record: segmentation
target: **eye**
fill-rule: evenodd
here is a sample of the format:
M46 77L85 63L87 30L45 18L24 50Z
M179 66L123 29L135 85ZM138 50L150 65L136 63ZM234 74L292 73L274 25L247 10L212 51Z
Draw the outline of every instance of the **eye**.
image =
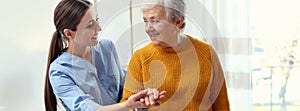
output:
M153 19L151 20L150 21L151 24L156 24L160 22L160 20L155 19Z
M144 21L145 24L148 24L149 21Z
M145 20L144 21L145 25L148 25L149 21Z
M92 22L91 20L88 24L87 28L91 28L94 24L93 20Z
M99 23L99 18L97 16L96 20L91 20L88 24L87 28L93 28L91 27L95 26L95 24Z

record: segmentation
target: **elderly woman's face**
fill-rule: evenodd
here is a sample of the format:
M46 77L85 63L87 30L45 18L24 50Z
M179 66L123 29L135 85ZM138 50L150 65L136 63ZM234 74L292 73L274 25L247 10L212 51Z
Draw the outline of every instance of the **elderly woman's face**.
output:
M154 45L156 45L162 47L162 48L169 47L173 46L173 44L177 44L177 38L179 31L180 33L179 27L176 26L176 23L172 22L167 18L165 9L163 6L157 5L152 7L144 9L143 12L143 18L144 20L146 33L148 34Z

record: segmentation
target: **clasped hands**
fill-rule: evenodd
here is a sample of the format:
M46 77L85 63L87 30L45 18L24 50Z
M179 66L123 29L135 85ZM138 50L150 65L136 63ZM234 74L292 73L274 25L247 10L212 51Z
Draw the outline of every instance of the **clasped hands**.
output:
M143 90L135 94L130 96L126 102L125 105L126 107L131 109L136 108L147 108L151 105L158 106L161 104L159 104L159 100L160 100L165 97L166 91L161 91L160 93L157 89L149 88L144 90Z

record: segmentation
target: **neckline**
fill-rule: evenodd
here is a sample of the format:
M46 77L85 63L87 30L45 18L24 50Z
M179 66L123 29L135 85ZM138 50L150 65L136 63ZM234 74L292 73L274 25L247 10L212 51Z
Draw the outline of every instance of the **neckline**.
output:
M180 53L193 46L193 42L191 36L187 35L185 35L187 38L187 40L183 43L179 45L174 47L162 48L158 46L156 46L152 43L151 43L154 47L155 48L159 51L167 53Z
M61 53L64 54L66 54L72 57L70 58L72 59L77 59L81 61L87 62L89 64L94 66L95 62L95 60L94 56L93 56L95 52L93 47L90 47L92 61L91 62L83 58L73 54L66 52L66 49L68 48L64 49L65 50Z

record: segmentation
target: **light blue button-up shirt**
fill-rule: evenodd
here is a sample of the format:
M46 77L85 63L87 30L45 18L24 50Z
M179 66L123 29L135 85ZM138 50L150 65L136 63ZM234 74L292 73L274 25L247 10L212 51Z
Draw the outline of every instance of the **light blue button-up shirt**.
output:
M91 47L92 57L92 63L91 63L84 59L66 52L62 52L62 54L55 60L51 63L50 68L49 74L50 82L52 86L54 94L61 100L66 110L79 111L94 111L101 105L107 105L117 103L121 99L125 75L120 65L116 50L114 45L111 40L105 39L100 39L98 45Z

